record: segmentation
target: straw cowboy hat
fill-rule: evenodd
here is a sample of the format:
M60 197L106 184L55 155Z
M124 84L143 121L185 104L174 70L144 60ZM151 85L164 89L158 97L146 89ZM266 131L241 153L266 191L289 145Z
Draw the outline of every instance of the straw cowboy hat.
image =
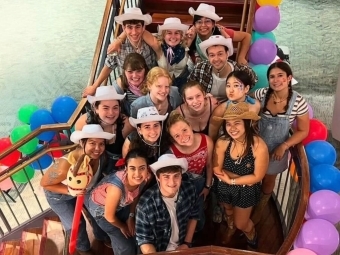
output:
M136 128L138 124L140 124L150 122L155 122L162 121L162 122L166 119L168 114L164 115L159 115L159 114L156 108L152 106L153 107L147 107L139 109L137 113L137 118L135 118L129 117L129 121L132 126Z
M119 24L123 24L123 21L130 20L140 20L144 21L144 25L148 25L152 23L152 17L148 14L143 15L141 9L139 8L134 7L132 8L127 8L124 13L120 15L115 17L114 20Z
M179 30L185 32L188 30L189 26L184 24L182 24L180 19L175 17L165 18L163 25L159 25L158 28L158 33L160 33L165 30L171 30L169 29Z
M224 113L223 117L219 117L215 116L213 118L217 120L221 120L222 119L226 120L241 119L246 120L244 119L258 121L260 118L255 112L251 111L249 111L249 107L248 103L244 102L233 104L235 103L229 103L225 112Z
M217 22L218 21L222 20L223 18L218 16L215 11L215 7L213 5L209 5L204 3L201 3L198 7L196 11L195 11L193 7L190 7L189 10L189 14L192 16L196 15L204 17L209 18Z
M232 39L230 38L226 38L220 35L216 35L212 36L208 39L200 43L199 46L203 54L208 58L206 50L210 47L219 45L226 46L228 49L228 55L231 56L233 55L233 46Z
M117 93L114 87L112 86L101 86L97 88L96 91L95 95L93 96L88 95L87 98L88 102L91 104L95 103L96 101L111 100L123 100L126 94L121 95Z
M115 135L115 134L104 132L101 126L97 124L88 124L83 127L81 131L75 131L71 134L70 139L73 143L79 144L80 140L86 138L100 138L108 140L112 139Z
M158 159L158 161L150 165L150 167L153 173L156 175L156 173L159 169L170 166L180 166L182 169L182 174L186 172L188 168L188 163L186 158L176 158L176 156L172 154L162 154Z

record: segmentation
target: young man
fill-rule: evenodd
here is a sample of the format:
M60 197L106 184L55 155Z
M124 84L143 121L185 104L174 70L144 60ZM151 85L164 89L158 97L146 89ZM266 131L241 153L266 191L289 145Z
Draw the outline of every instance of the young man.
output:
M147 65L150 69L155 66L157 66L156 56L152 48L143 41L142 36L146 25L149 25L152 21L152 17L146 13L144 16L139 8L127 8L124 14L115 17L115 21L123 26L123 30L126 35L126 39L122 41L119 36L116 40L121 40L122 42L121 48L120 52L108 55L105 61L105 64L102 70L97 79L92 86L87 86L83 92L83 97L86 97L88 95L94 95L97 87L98 87L107 79L111 72L115 67L120 67L122 66L127 55L134 52L141 54L145 59Z
M137 242L143 254L165 251L170 251L190 248L195 230L197 221L199 218L199 209L195 188L191 182L182 181L182 174L187 171L188 163L185 158L177 158L172 154L165 154L160 157L156 163L149 166L156 177L157 184L146 191L141 197L136 210L136 236Z
M226 38L220 35L215 35L199 44L200 50L206 56L208 60L205 60L195 65L194 69L189 76L188 81L196 81L200 83L205 89L207 94L208 92L215 97L220 101L221 100L226 99L226 79L229 74L233 71L241 70L247 72L250 76L252 78L252 82L255 84L257 80L257 77L255 73L249 66L245 65L241 65L234 61L228 59L233 53L233 47L232 42L230 38Z

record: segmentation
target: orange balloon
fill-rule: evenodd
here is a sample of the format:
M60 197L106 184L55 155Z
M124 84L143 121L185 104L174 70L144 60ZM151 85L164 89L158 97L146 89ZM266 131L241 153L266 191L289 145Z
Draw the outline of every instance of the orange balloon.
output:
M269 5L276 7L280 5L282 1L283 0L257 0L257 2L260 6Z

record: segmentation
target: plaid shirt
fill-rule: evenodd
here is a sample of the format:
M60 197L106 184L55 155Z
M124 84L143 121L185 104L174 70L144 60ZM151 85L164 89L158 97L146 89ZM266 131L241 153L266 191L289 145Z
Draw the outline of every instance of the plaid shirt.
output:
M194 69L191 73L188 78L188 81L196 81L200 83L206 90L207 93L210 93L213 83L212 69L213 67L208 60L205 60L195 65ZM227 61L233 66L233 70L231 71L243 71L247 72L250 76L254 84L258 81L257 75L256 74L249 66L236 64L238 63L237 62L230 60Z
M108 67L113 70L117 66L121 68L127 55L135 52L135 48L131 45L130 41L126 39L124 43L121 46L121 51L117 54L111 54L106 57L105 64ZM149 69L153 68L153 67L157 66L156 54L155 53L149 45L147 45L142 39L141 44L140 53L144 58Z
M170 215L162 198L158 185L156 184L145 192L140 199L136 209L136 237L138 245L149 244L153 244L155 247L157 252L166 251L171 235L171 222ZM197 197L194 185L190 181L183 181L180 188L176 205L176 212L179 230L179 244L183 244L186 234L188 221L191 219L199 220L199 205L197 202Z

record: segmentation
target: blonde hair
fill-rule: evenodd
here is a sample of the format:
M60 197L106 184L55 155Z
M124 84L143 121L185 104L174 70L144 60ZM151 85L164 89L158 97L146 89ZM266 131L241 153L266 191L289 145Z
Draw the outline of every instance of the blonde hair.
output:
M170 136L170 128L175 124L178 122L182 121L183 122L190 126L190 123L185 119L183 115L176 111L172 111L170 114L168 119L166 123L166 130Z
M188 47L187 46L186 43L185 36L184 32L182 30L178 30L176 31L180 31L181 37L180 45L184 48ZM173 30L171 29L167 29L167 30L163 30L158 36L157 39L162 43L163 43L166 41L164 40L166 32L169 30Z
M157 79L161 77L165 77L168 78L169 83L170 87L172 83L172 79L169 72L166 70L160 67L153 67L148 73L146 77L146 86L143 87L142 92L145 96L149 91L149 87L153 85L157 80Z

